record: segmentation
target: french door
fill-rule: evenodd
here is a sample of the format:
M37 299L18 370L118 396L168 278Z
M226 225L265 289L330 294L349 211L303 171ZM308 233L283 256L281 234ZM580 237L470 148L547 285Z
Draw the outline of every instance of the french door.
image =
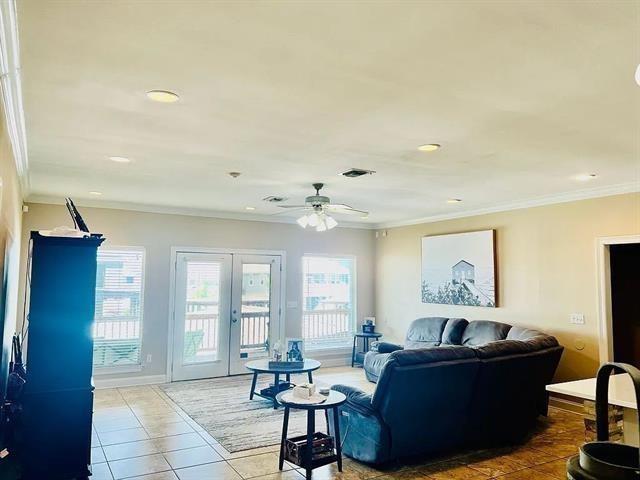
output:
M172 367L172 380L183 380L214 377L246 373L244 364L251 359L268 356L270 346L279 336L281 272L281 257L277 255L222 253L200 253L178 252L176 256L174 291L174 321Z

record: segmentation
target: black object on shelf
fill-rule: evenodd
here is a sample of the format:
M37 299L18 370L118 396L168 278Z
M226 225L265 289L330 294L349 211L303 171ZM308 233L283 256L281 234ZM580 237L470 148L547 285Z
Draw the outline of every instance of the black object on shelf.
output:
M375 325L371 324L363 324L362 327L362 332L372 334L370 333L375 333Z
M304 365L304 361L276 361L270 360L268 363L269 368L278 369L301 369Z
M370 345L369 343L371 339L377 340L382 337L382 333L358 333L354 334L352 350L351 367L359 367L363 366L364 358L365 354L369 351ZM357 350L358 346L358 340L361 337L363 345L363 350Z
M334 451L334 438L322 432L316 432L313 434L312 449L312 462L316 463L323 462L329 463L335 461L336 457ZM307 437L305 434L297 437L287 438L285 446L285 460L301 467L305 467L305 459L308 452Z
M22 461L23 480L41 479L54 480L86 477L90 475L90 463L93 399L92 363L93 351L92 329L94 320L97 259L97 250L104 239L94 236L82 238L50 237L31 232L31 264L28 316L28 335L26 341L26 382L22 398L22 418L18 451Z
M608 387L611 373L627 373L632 379L636 396L636 402L640 407L640 370L631 365L622 363L606 363L600 367L597 375L596 390L596 433L597 441L584 444L580 449L579 455L572 457L567 464L567 476L569 480L638 480L640 467L640 449L633 446L609 441L608 414Z
M279 393L287 390L293 387L290 381L284 381L280 380L278 386L271 384L267 387L260 390L259 394L264 398L273 398Z
M71 198L67 197L65 200L67 208L74 223L74 226L81 231L89 233L89 229L85 223L82 217L75 206L75 205Z

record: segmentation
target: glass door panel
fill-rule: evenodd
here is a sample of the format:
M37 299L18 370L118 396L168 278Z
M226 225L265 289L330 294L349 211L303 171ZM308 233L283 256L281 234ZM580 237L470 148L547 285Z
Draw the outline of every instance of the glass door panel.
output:
M241 304L240 308L241 319L240 353L253 353L268 352L269 346L270 303L271 264L242 263L242 281Z
M232 311L230 354L230 374L239 374L248 372L244 366L247 360L268 356L271 344L279 337L281 256L264 255L234 255L234 263Z
M176 265L174 309L174 346L172 379L181 380L228 375L229 347L229 312L231 288L231 274L232 258L230 254L223 255L178 253L176 257Z
M186 297L184 331L183 361L185 364L209 362L218 360L219 348L219 314L221 275L221 264L217 262L206 261L191 261L187 263L186 282Z

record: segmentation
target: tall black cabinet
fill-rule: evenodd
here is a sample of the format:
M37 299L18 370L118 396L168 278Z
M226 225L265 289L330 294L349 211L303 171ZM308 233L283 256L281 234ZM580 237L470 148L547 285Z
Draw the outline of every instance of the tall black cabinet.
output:
M97 255L97 250L104 239L96 237L76 238L48 237L32 231L30 246L30 267L28 301L28 327L26 347L27 380L23 397L21 454L24 480L40 479L57 480L87 477L90 473L90 457L93 399L92 365L93 347L92 331L94 319Z

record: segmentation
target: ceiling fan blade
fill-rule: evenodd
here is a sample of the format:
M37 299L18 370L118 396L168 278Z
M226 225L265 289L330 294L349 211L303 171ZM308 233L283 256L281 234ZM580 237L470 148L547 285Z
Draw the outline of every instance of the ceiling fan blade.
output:
M290 214L296 212L301 212L310 210L306 207L300 207L296 208L286 209L271 214L269 214L273 216L277 215Z
M328 210L337 213L351 214L368 215L369 212L357 209L354 208L348 205L342 204L331 204L325 206Z
M278 208L286 208L284 209L291 208L307 208L310 206L304 205L277 205Z

